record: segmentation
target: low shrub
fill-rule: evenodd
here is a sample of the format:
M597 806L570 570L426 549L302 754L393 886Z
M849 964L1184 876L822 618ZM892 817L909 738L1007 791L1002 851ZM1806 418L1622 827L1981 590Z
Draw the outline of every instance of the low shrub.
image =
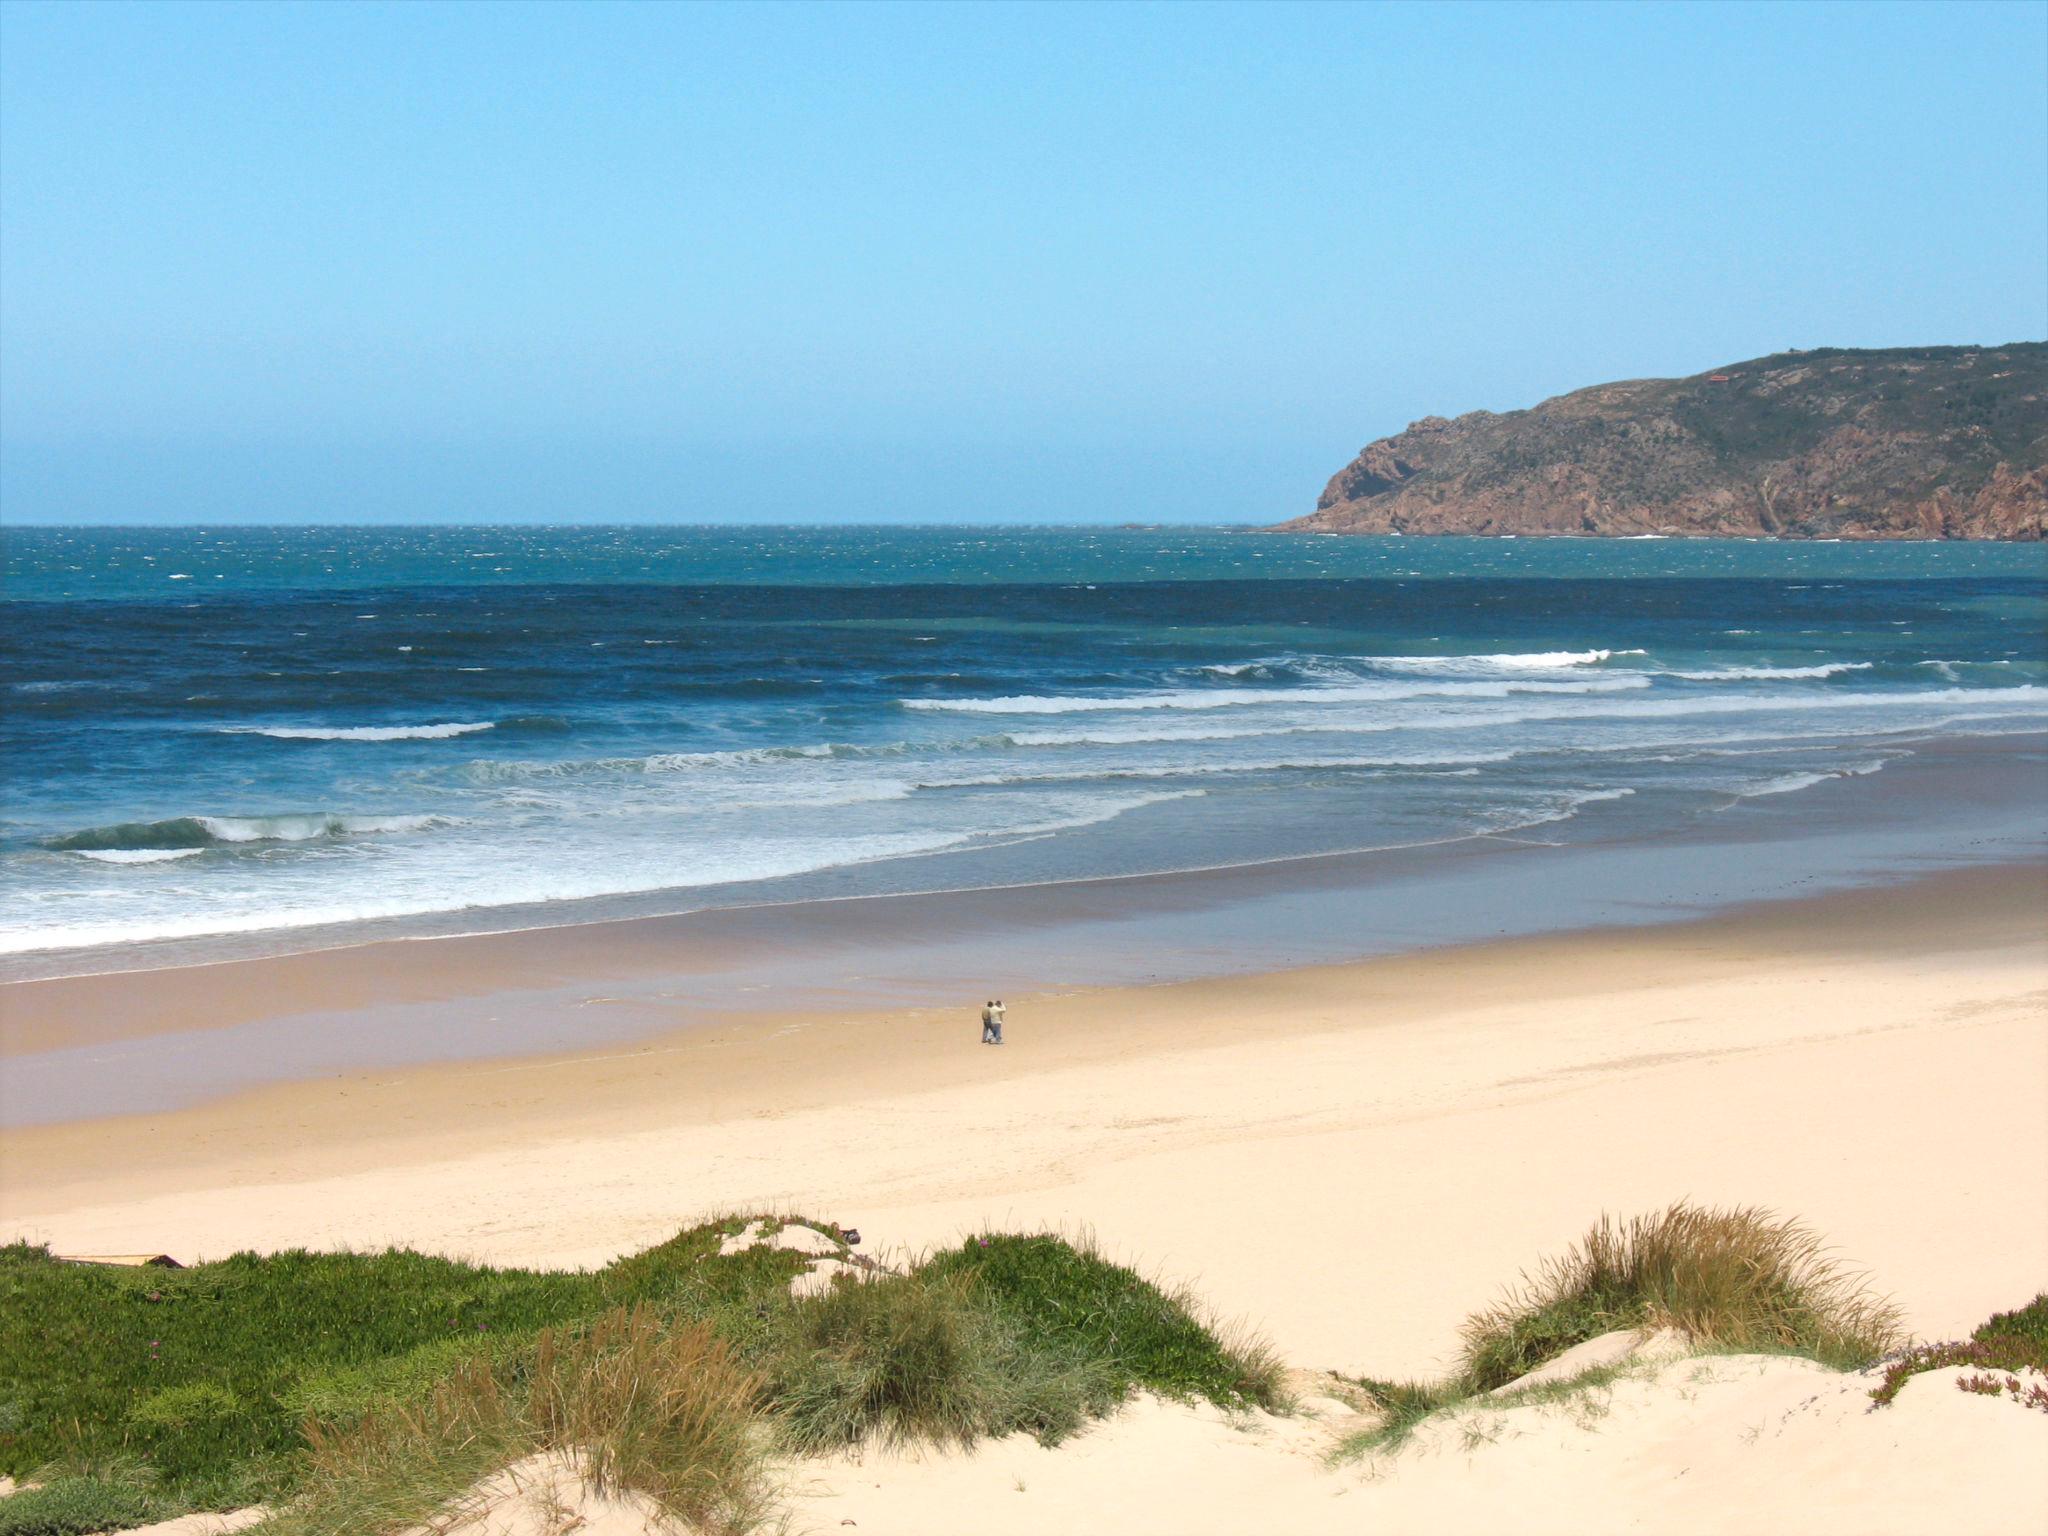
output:
M2024 1307L2008 1312L1995 1314L1973 1332L1973 1340L1987 1341L1999 1338L2017 1338L2031 1341L2048 1350L2048 1292L2038 1295Z
M145 1469L134 1463L118 1462L95 1467L38 1469L37 1484L0 1500L0 1536L78 1536L126 1528L162 1519L167 1512Z

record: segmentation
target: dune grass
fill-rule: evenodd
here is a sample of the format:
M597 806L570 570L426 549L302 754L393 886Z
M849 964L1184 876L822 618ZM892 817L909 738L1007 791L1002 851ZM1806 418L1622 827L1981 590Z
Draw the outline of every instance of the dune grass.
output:
M1624 1220L1604 1216L1566 1253L1543 1262L1495 1304L1471 1315L1463 1326L1458 1369L1438 1381L1353 1380L1382 1416L1377 1425L1348 1438L1338 1449L1339 1460L1393 1451L1430 1417L1500 1390L1581 1343L1615 1331L1672 1329L1701 1353L1786 1353L1810 1358L1836 1369L1860 1369L1882 1358L1902 1340L1897 1310L1828 1255L1820 1239L1801 1223L1758 1208L1713 1209L1682 1202L1657 1213ZM1542 1390L1570 1397L1612 1381L1617 1372L1605 1367ZM1504 1394L1501 1407L1547 1398Z
M788 1308L768 1367L768 1405L780 1440L801 1453L875 1440L967 1445L983 1437L1026 1431L1050 1443L1071 1434L1091 1416L1107 1411L1120 1398L1111 1371L1078 1348L1036 1349L1008 1317L989 1305L968 1276L917 1271L834 1288Z
M1186 1290L1165 1291L1132 1270L1104 1259L1087 1236L1069 1239L1040 1235L981 1234L928 1262L928 1273L972 1276L986 1299L1036 1348L1052 1352L1076 1350L1106 1369L1118 1397L1140 1388L1177 1399L1204 1398L1225 1408L1285 1406L1284 1372L1277 1356L1265 1342L1214 1323Z
M1469 1318L1462 1332L1462 1372L1476 1390L1499 1388L1580 1342L1620 1329L1674 1329L1700 1349L1732 1352L1797 1353L1841 1370L1869 1365L1901 1339L1898 1311L1828 1255L1819 1237L1799 1222L1754 1207L1720 1210L1680 1202L1659 1213L1619 1222L1604 1216L1570 1251L1544 1263L1501 1301Z
M484 1268L410 1253L245 1255L179 1272L64 1265L37 1248L0 1250L0 1471L57 1465L42 1503L98 1501L91 1529L186 1511L268 1501L280 1511L268 1527L287 1536L337 1536L399 1529L426 1519L493 1471L543 1450L575 1457L596 1486L640 1492L697 1530L737 1535L765 1519L770 1458L871 1441L964 1444L1021 1430L1053 1443L1141 1389L1236 1407L1282 1403L1280 1370L1263 1345L1218 1336L1189 1299L1056 1237L989 1234L911 1266L793 1299L787 1289L805 1259L765 1244L721 1256L720 1241L747 1223L737 1216L695 1226L665 1243L588 1274ZM118 1457L143 1481L82 1475ZM23 1494L0 1502L0 1520L31 1514Z
M1284 1406L1282 1374L1275 1355L1259 1341L1220 1336L1186 1293L1169 1291L1102 1257L1090 1243L1045 1235L981 1234L905 1273L842 1286L791 1306L767 1365L780 1434L803 1451L873 1439L968 1444L981 1437L1023 1432L1053 1444L1142 1389L1176 1399L1204 1398L1226 1408Z
M544 1330L527 1347L493 1361L475 1360L447 1375L422 1397L389 1401L335 1431L311 1421L298 1496L264 1527L269 1536L346 1536L402 1528L445 1512L489 1474L537 1452L556 1451L580 1461L589 1484L602 1491L641 1494L691 1529L712 1536L744 1536L767 1521L772 1501L755 1417L761 1382L706 1323L672 1325L643 1305L608 1313L583 1326Z

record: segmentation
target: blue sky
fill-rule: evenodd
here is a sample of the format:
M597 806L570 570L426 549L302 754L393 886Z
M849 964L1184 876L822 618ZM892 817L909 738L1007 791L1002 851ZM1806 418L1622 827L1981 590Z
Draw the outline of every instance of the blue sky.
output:
M1506 408L1610 378L1686 372L1790 346L1994 342L2048 335L2048 5L1157 6L8 4L0 7L0 507L9 521L1270 521L1301 512L1358 446L1423 414Z

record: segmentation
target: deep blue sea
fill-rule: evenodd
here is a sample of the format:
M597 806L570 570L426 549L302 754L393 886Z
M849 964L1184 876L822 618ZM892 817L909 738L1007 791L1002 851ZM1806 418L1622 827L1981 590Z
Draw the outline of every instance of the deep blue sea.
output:
M739 900L1075 878L1494 837L1554 839L1596 813L1611 836L1645 836L1846 775L1873 775L1931 738L2048 730L2048 548L2036 545L1340 538L1207 530L526 528L7 530L1 952L48 951L156 938L258 933L372 918L498 923L509 908L597 916L607 900L666 892L673 911Z

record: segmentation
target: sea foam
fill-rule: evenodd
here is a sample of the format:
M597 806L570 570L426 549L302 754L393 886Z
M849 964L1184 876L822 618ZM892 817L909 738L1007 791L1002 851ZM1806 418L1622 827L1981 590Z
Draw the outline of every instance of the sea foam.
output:
M310 727L226 725L213 728L220 734L257 735L283 740L375 742L445 739L494 730L497 722L440 723L411 726Z

